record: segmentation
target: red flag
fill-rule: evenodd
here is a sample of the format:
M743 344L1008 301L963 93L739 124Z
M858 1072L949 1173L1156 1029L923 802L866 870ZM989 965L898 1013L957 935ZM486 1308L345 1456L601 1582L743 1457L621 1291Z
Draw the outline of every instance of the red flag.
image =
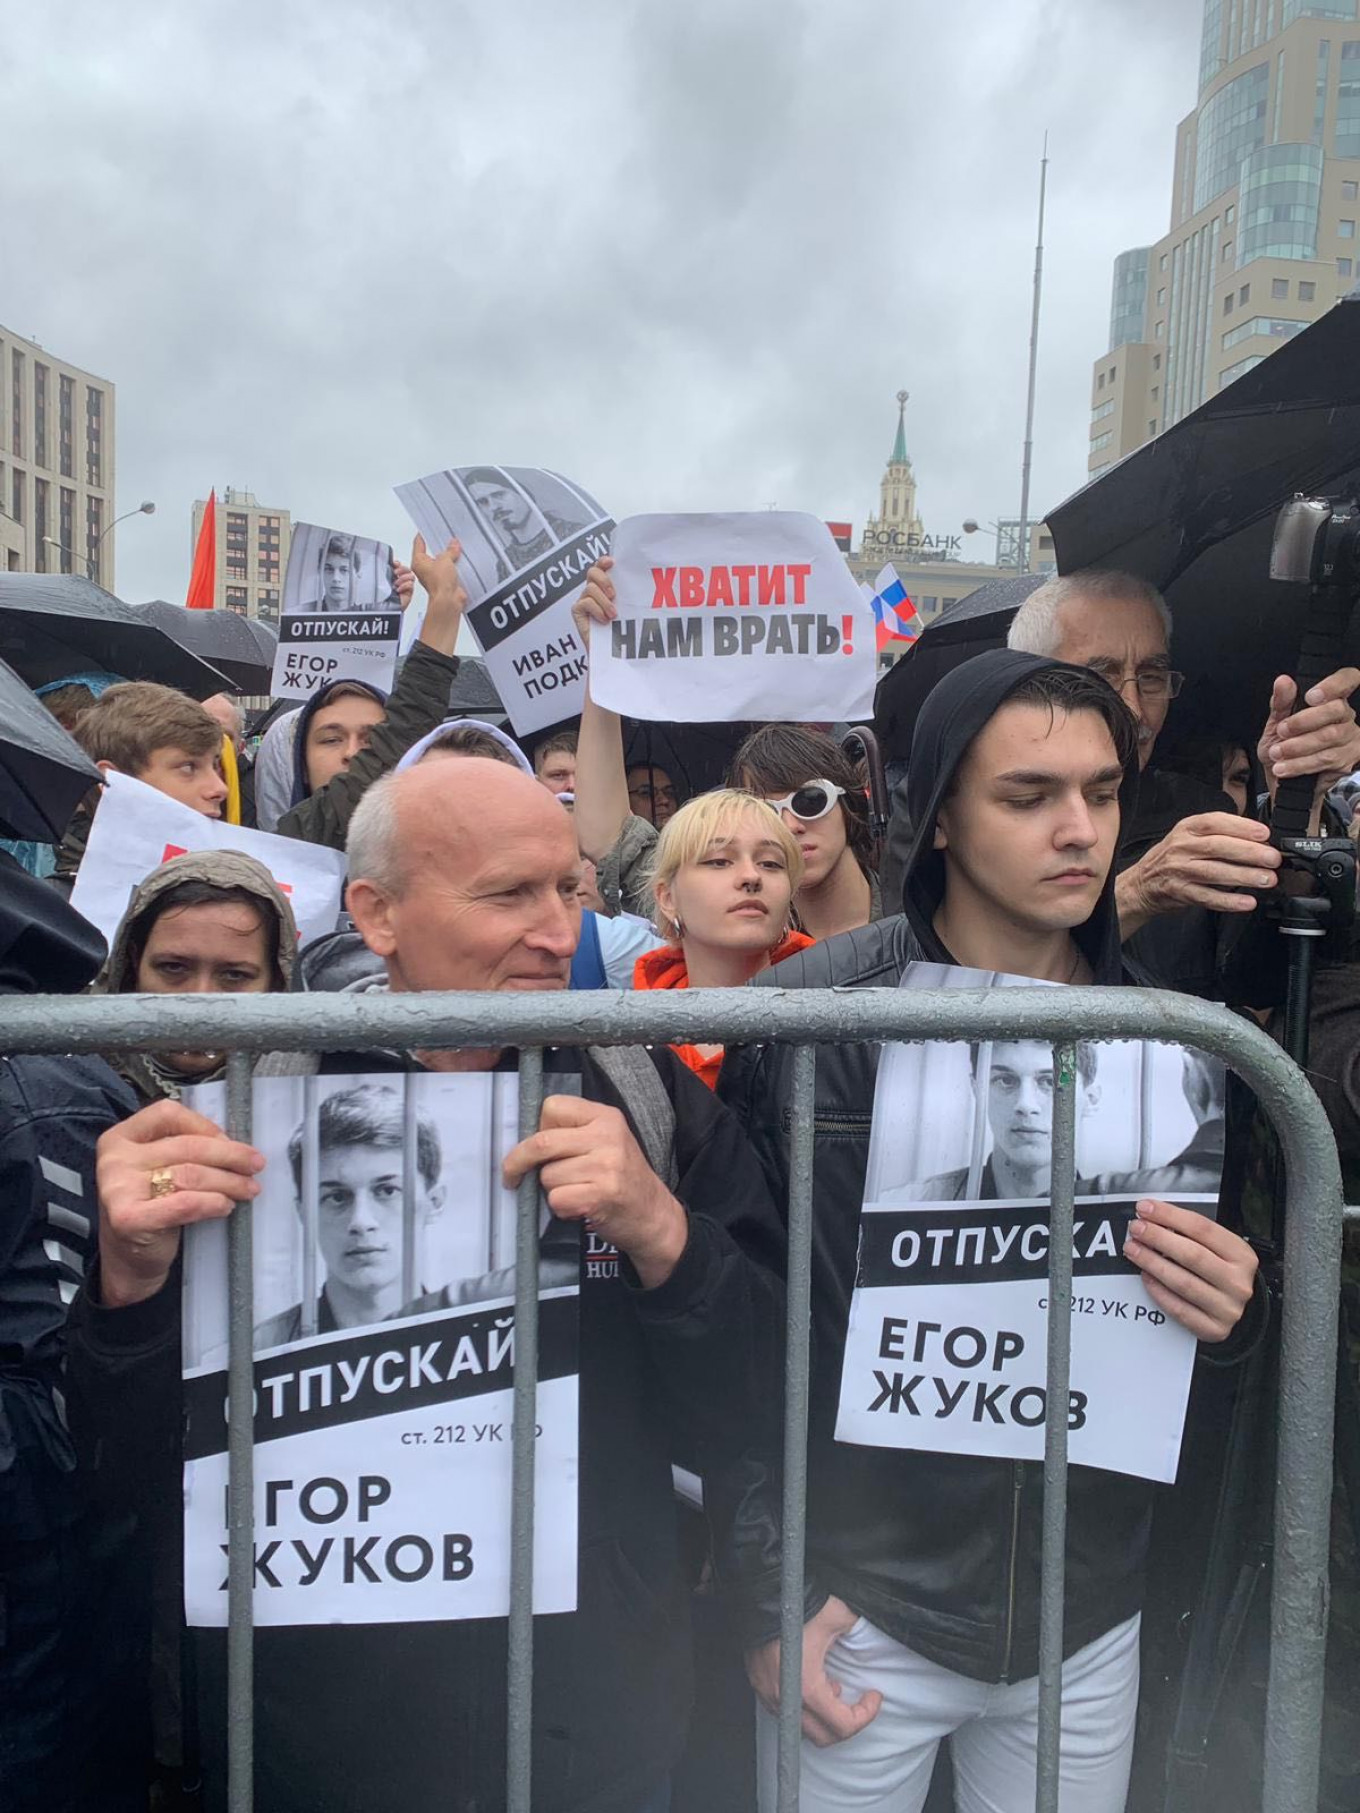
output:
M211 492L204 512L194 557L186 604L188 609L211 609L214 605L215 583L215 487Z

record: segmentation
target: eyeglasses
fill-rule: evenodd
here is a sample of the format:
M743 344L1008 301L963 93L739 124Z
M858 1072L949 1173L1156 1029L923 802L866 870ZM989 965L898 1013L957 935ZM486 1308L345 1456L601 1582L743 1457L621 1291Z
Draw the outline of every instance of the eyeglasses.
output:
M1131 683L1136 686L1139 696L1145 700L1174 700L1181 692L1185 678L1184 673L1164 668L1143 668L1131 673L1098 663L1089 663L1090 669L1121 695Z
M813 822L828 814L846 792L846 788L819 777L781 798L766 797L766 803L779 812L788 811L804 822Z

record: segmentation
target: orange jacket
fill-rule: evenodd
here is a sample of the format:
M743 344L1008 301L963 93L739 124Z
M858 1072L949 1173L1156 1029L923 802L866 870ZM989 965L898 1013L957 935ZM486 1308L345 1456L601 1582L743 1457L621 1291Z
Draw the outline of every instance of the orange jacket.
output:
M636 990L683 989L690 987L684 953L678 946L666 945L643 954L635 962L633 985ZM706 1056L697 1046L677 1045L672 1048L680 1059L711 1089L716 1088L724 1052L719 1047ZM801 931L791 931L769 952L772 964L809 947L815 940Z

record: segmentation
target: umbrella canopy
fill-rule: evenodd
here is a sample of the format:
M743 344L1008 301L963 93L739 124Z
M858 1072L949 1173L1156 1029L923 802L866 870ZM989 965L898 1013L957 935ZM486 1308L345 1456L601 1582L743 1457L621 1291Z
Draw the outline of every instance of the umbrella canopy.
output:
M681 804L699 792L724 785L732 757L754 727L753 723L682 724L623 719L623 727L626 768L650 764L665 771L678 786Z
M460 657L458 671L451 684L449 702L449 715L475 718L504 727L508 721L504 705L483 661L468 657Z
M29 686L43 685L77 671L99 668L127 679L151 680L179 688L198 700L232 688L222 672L179 645L165 630L88 579L74 575L44 575L0 573L0 655Z
M1156 585L1168 598L1175 620L1173 652L1177 665L1211 686L1226 715L1262 722L1270 681L1278 673L1291 671L1297 657L1308 590L1269 579L1269 554L1277 512L1295 493L1354 493L1360 470L1360 297L1353 293L1258 366L1079 492L1047 517L1061 573L1092 567L1124 569Z
M924 627L913 644L881 679L876 690L874 724L885 763L907 760L916 718L928 694L948 672L972 656L1004 645L1011 619L1022 601L1043 582L1041 575L1014 574L986 582L948 608Z
M173 638L180 646L221 672L235 691L250 695L268 694L271 684L278 634L269 625L231 610L192 610L159 599L134 608Z
M25 840L59 843L79 802L100 779L99 770L11 667L0 660L0 835Z

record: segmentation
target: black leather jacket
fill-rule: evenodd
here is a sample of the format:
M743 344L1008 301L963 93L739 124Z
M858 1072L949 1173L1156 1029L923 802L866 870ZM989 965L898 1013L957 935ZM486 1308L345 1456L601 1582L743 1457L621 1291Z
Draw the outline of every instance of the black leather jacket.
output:
M1037 1674L1042 1487L1041 1464L852 1446L833 1439L843 1349L853 1286L879 1047L870 1043L818 1047L815 1106L812 1371L809 1434L808 1617L832 1594L928 1660L989 1683L1027 1678ZM1154 1489L1145 1481L1079 1466L1070 1470L1064 1646L1068 1655L1138 1611ZM751 1452L736 1471L705 1482L718 1533L721 1565L739 1600L745 1641L752 1646L777 1636L781 1519L777 1458ZM758 984L801 987L896 987L905 965L923 955L907 919L899 915L814 946L758 977ZM791 1047L768 1045L728 1051L719 1091L743 1120L780 1205L786 1203Z

